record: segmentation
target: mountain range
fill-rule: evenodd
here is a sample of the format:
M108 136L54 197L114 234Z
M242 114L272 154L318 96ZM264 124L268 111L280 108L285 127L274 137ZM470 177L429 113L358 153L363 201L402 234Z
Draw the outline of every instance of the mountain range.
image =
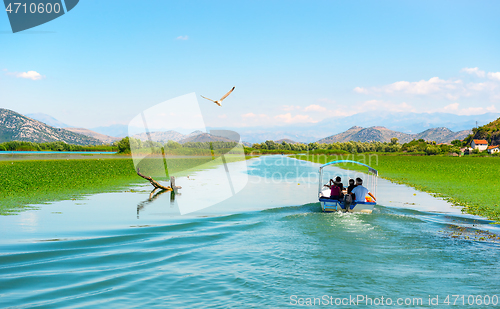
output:
M346 131L354 125L366 128L377 126L382 126L390 130L396 131L409 134L415 134L431 128L445 127L455 132L465 130L470 130L476 126L476 120L479 126L489 123L500 117L500 113L487 113L480 115L459 115L447 113L400 113L392 112L377 111L373 112L367 112L345 117L336 117L328 118L316 123L310 124L298 124L270 127L229 127L224 129L232 130L238 132L243 140L253 143L259 143L266 140L271 140L288 139L307 143L318 141L319 139ZM216 129L212 127L208 129Z
M346 131L354 125L366 128L377 126L382 126L390 130L411 134L419 133L427 129L439 127L445 127L455 132L465 130L469 130L476 126L476 121L479 126L489 123L500 117L500 113L487 113L480 115L459 115L447 113L414 113L410 112L406 113L400 112L371 111L344 117L336 117L328 118L316 123L308 124L298 124L268 127L226 127L222 128L212 127L207 127L208 130L215 129L222 129L231 130L239 133L242 140L252 143L258 143L267 140L273 140L286 139L303 142L313 142L328 136L340 133ZM90 130L106 135L114 137L124 137L129 135L129 130L128 125L122 124L115 124L113 125L90 128ZM52 123L58 124L58 121L47 115L39 114L50 120L49 125ZM33 118L45 122L39 118Z
M114 137L95 132L84 128L79 128L67 127L63 129L80 134L97 139L101 141L106 144L111 144L116 141L122 139L118 137Z
M32 113L30 114L26 114L25 116L39 121L56 128L63 128L72 127L60 121L49 115L41 113Z
M462 140L473 132L470 130L463 130L455 133L447 128L442 127L429 129L417 134L411 134L390 130L384 127L379 126L375 126L367 128L363 128L358 126L354 126L344 132L327 137L319 140L318 143L346 142L351 141L370 142L374 141L385 142L390 142L391 138L397 138L400 143L408 142L414 139L423 139L427 141L435 141L438 143L447 143L457 139Z
M166 143L171 140L182 144L188 142L212 142L217 141L230 142L234 142L231 139L206 133L198 130L186 135L172 130L167 131L150 132L149 136L145 133L133 135L133 137L140 139L144 141L150 138L152 141L157 142Z
M40 143L45 142L62 141L69 144L84 145L97 145L102 144L102 141L94 138L59 128L55 128L37 120L25 116L10 110L0 108L0 142L4 142L16 140L21 141L37 142Z
M480 115L458 115L446 113L393 113L381 111L361 113L346 117L329 118L314 124L299 124L269 127L230 127L218 128L238 132L245 144L258 143L268 140L287 140L308 143L320 140L330 142L352 140L366 141L373 140L387 141L396 136L401 143L415 138L443 142L462 138L467 131L476 126L476 122L480 125L488 123L500 117L499 113L488 113ZM106 143L129 135L129 126L120 124L93 128L89 130L81 128L73 128L46 114L36 113L38 114L28 114L33 118L54 126L64 127L68 130L101 140ZM152 139L162 142L170 140L179 142L189 137L174 130L162 132L151 132ZM209 126L209 130L218 129ZM147 138L140 136L141 140ZM358 126L353 128L353 123ZM141 132L138 128L135 132Z

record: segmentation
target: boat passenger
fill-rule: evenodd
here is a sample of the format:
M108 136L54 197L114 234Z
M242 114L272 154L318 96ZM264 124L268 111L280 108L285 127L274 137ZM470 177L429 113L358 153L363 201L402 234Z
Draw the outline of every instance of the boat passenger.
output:
M376 200L376 199L369 190L362 185L363 182L361 178L356 178L356 183L357 185L352 191L353 196L354 194L355 202L365 202L365 197L367 194L372 197L375 202Z
M332 179L330 179L329 186L331 189L332 183L336 183L337 185L338 187L339 185L341 192L344 188L343 185L341 181L341 177L339 176L338 175L335 179L335 181Z
M337 182L333 182L333 183L331 186L331 188L330 199L334 199L339 200L342 198L342 190L340 186L339 186Z
M347 193L350 194L351 194L352 190L356 187L354 179L349 179L349 185L347 189Z

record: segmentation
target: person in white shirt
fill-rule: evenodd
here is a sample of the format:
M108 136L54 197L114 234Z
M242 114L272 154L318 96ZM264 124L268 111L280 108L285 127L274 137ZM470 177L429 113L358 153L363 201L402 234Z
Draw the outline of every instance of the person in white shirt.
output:
M372 197L375 202L376 200L376 198L370 193L368 189L361 185L363 183L361 178L356 178L356 182L357 186L356 187L352 189L351 194L354 194L355 198L354 201L357 202L366 202L365 197L367 194Z

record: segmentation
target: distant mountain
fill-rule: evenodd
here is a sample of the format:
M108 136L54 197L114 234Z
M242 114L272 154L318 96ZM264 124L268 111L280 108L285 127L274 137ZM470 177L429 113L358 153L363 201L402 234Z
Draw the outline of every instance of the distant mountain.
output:
M109 136L99 133L83 128L65 128L65 130L91 137L99 140L106 144L111 144L116 141L120 140L120 138L116 137Z
M234 142L234 140L228 139L229 138L213 135L206 133L201 133L199 134L191 135L180 141L180 143L195 142L213 142L217 141L228 142Z
M344 132L319 140L318 143L322 143L345 142L351 141L370 142L375 141L386 142L390 142L391 138L397 137L400 142L410 141L411 139L410 135L405 133L393 131L388 129L384 127L376 126L378 127L363 128L358 126L354 126Z
M115 125L106 126L102 126L94 128L91 128L90 130L106 135L114 137L124 137L129 135L128 130L128 125L119 124L115 124Z
M201 135L199 134L203 134L207 133L199 130L195 130L197 131L194 131L184 136L184 139L190 138L196 136Z
M278 140L285 139L302 142L311 142L315 141L324 136L321 132L302 132L298 131L298 127L285 127L255 128L236 128L238 127L229 128L227 129L240 133L241 139L250 143L260 143L268 140L272 140L274 141Z
M290 144L294 144L298 143L290 139L286 139L286 138L284 139L276 140L275 143L279 143L282 144L280 143L285 142Z
M85 145L98 145L103 143L100 140L90 137L65 130L66 129L55 128L47 125L41 122L7 109L0 109L0 142L4 142L16 140L20 141L39 142L43 142L62 141L70 144Z
M192 142L212 142L217 141L232 142L234 141L228 138L210 134L203 132L198 130L186 135L173 130L165 131L150 132L150 136L152 141L156 142L167 143L169 140L181 143ZM144 141L148 140L148 136L147 133L143 133L139 134L133 135L134 138L138 138Z
M33 113L29 114L26 114L25 116L44 123L50 126L57 128L63 128L70 127L70 126L60 121L49 115L41 113Z
M347 130L347 131L324 138L318 141L318 143L346 142L351 141L370 142L374 141L385 142L390 142L391 138L398 138L399 142L402 143L408 142L414 139L423 139L429 141L435 141L438 143L445 143L457 139L461 140L467 136L472 131L468 130L454 132L444 127L429 129L417 134L411 134L390 130L384 127L376 126L368 128L363 128L358 126L354 126Z
M445 127L455 132L465 130L469 130L476 126L476 120L480 126L486 124L500 117L500 113L488 113L480 115L458 115L446 113L400 113L381 111L371 111L344 117L334 117L325 119L317 123L311 124L298 124L269 127L234 127L226 129L238 132L243 140L253 143L259 143L268 140L290 139L295 141L304 142L313 142L324 137L340 133L346 131L350 128L355 125L365 128L376 126L382 126L390 130L411 134L418 133L432 128Z
M364 127L383 126L391 130L407 133L418 133L430 128L445 127L453 131L469 130L476 126L476 120L480 125L488 123L500 117L499 113L488 113L480 115L460 115L445 113L393 113L381 111L379 112L369 112L361 113L346 117L328 118L314 125L315 130L323 132L327 132L331 130L338 133L346 130L354 125Z
M177 142L181 141L182 139L186 138L186 136L176 131L171 130L167 131L150 132L151 141L165 143L169 141L170 140ZM140 139L144 141L148 140L148 137L147 133L140 133L142 134L137 134L132 137Z
M429 129L416 135L415 139L423 139L427 141L434 141L438 143L448 143L454 140L462 140L473 132L470 130L465 130L454 132L447 128L441 127L439 128L435 128Z

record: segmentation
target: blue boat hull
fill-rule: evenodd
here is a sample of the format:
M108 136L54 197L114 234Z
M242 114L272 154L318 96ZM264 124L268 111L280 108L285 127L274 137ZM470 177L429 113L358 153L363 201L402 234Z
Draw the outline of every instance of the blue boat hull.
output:
M319 200L321 204L322 210L324 212L332 212L336 211L349 212L372 213L373 209L376 204L375 202L353 202L347 205L342 201L337 200L324 197L320 197Z

